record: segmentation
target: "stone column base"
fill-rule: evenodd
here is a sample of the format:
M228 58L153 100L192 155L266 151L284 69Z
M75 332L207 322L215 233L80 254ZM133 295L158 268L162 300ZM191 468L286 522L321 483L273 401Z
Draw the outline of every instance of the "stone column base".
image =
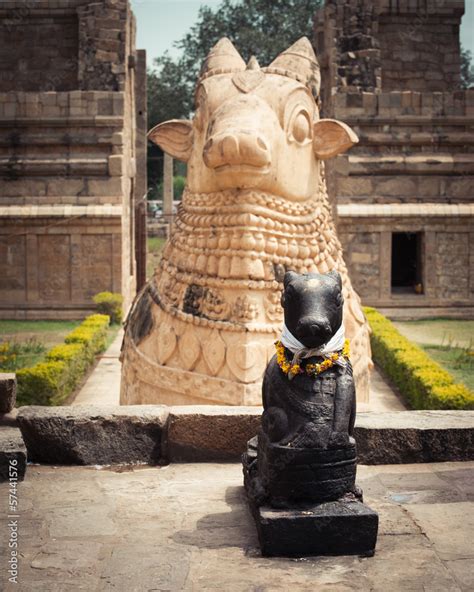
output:
M120 405L153 404L178 405L204 405L202 404L253 406L261 405L262 398L261 391L261 379L247 384L224 378L209 376L201 373L168 366L163 366L140 351L130 339L128 339L127 355L122 362L122 372Z

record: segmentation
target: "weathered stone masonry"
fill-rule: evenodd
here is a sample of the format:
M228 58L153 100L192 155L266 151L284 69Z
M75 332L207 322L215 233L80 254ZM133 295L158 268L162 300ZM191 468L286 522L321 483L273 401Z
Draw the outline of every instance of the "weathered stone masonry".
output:
M136 245L136 236L142 241L143 235L136 232L136 212L144 211L141 202L146 191L145 142L146 123L145 52L135 50L135 20L127 0L106 0L94 3L89 0L27 1L5 0L0 9L0 318L78 317L93 308L91 297L101 290L122 292L127 308L137 288L136 250L142 252L144 245Z
M355 286L365 303L380 307L390 314L435 314L474 315L474 205L473 194L474 156L473 152L474 90L460 90L459 24L464 11L464 0L376 0L351 0L343 2L326 0L325 6L317 13L315 21L315 43L322 70L322 107L324 116L342 119L354 128L361 142L335 163L328 163L328 190L338 214L338 232ZM421 294L409 289L398 292L392 285L392 233L416 233L419 242L418 271Z

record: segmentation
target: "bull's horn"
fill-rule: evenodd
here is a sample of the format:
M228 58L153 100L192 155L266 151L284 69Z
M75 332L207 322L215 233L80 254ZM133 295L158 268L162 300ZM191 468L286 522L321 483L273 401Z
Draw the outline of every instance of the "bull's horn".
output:
M272 71L296 78L310 87L316 96L319 94L320 82L320 70L318 62L311 43L307 37L302 37L286 50L277 56L268 67L268 71Z
M242 71L246 69L246 65L243 59L232 43L228 38L225 37L220 39L212 49L211 49L204 62L200 74L200 78L206 78L214 74L230 72Z

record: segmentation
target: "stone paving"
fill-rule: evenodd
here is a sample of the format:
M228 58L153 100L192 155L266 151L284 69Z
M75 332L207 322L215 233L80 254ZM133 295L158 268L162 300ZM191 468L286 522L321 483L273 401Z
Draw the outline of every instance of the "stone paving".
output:
M112 343L106 351L100 358L100 360L71 404L73 405L94 404L118 405L120 396L120 386L121 364L119 360L120 350L123 338L123 330L120 330Z
M253 521L245 503L240 464L177 464L163 467L123 468L29 466L26 481L19 484L19 584L7 583L6 519L2 518L0 588L7 591L64 592L72 591L169 592L179 591L254 592L318 591L327 592L365 591L398 592L425 591L434 592L469 591L474 589L472 532L474 527L474 462L421 465L360 466L358 482L364 489L366 502L380 513L380 527L377 549L374 558L336 557L295 559L261 558ZM1 484L2 517L7 513L8 484Z

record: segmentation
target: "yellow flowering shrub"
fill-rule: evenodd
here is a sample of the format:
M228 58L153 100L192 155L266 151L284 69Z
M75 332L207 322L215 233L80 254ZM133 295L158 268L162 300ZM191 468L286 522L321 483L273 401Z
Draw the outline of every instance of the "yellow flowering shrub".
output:
M38 404L43 405L60 405L72 393L97 355L105 350L109 317L105 315L92 315L66 336L65 343L52 348L46 355L46 361L17 371L17 380L18 386L17 397L18 405Z
M106 345L107 329L109 322L109 317L106 315L93 315L85 320L82 324L66 336L65 341L66 344L82 344L84 348L84 354L91 363L96 355L104 351Z
M60 361L49 361L39 363L31 367L21 369L16 372L17 382L17 405L37 404L42 405L52 405L52 398L59 399L67 397L66 379L67 381L67 366L66 362Z
M121 294L108 292L102 292L95 295L93 299L98 311L110 317L110 322L114 324L120 324L122 320L122 312L123 298Z
M456 382L451 374L432 359L419 347L400 334L394 325L374 308L365 307L364 310L372 330L371 339L372 352L374 360L397 387L410 406L415 409L474 409L474 393L464 385Z

